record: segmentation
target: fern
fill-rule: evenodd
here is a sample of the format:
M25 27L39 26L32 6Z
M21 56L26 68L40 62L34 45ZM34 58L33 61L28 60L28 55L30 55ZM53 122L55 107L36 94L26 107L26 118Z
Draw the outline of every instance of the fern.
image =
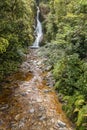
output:
M87 126L87 105L84 105L82 108L82 110L81 108L78 114L78 119L76 123L78 127L79 125L79 128L82 124L83 127Z
M84 96L83 95L79 95L76 97L77 99L75 102L75 107L79 109L80 107L81 109L81 106L85 103Z

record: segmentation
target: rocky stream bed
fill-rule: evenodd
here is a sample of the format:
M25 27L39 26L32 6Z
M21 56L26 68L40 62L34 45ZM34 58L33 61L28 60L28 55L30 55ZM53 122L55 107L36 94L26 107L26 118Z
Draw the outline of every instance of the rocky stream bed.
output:
M47 59L46 58L44 59L40 58L37 54L38 53L38 49L30 49L29 52L26 57L26 61L23 62L18 72L12 75L7 78L5 83L3 83L3 88L1 92L0 93L0 130L74 130L72 127L71 123L67 118L62 110L62 106L60 102L59 103L58 98L53 88L54 81L51 74L49 65L48 68L43 68L45 67L43 61L46 62Z

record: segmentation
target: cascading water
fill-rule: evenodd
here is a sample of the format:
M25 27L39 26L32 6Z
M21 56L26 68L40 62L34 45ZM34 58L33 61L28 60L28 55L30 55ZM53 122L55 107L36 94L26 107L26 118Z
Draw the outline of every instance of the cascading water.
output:
M40 10L38 6L37 8L37 24L35 32L36 32L36 38L34 43L32 47L33 48L38 48L39 47L39 43L42 41L43 35L41 21L40 23L39 16Z

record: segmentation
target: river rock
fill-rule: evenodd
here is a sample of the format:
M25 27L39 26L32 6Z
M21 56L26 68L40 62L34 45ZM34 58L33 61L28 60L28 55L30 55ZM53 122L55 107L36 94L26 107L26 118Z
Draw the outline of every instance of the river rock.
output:
M21 93L21 95L25 97L27 95L26 91L25 93Z
M53 119L50 120L52 121L50 122L55 123L55 120Z
M37 97L37 102L40 103L42 102L42 99L38 98Z
M48 65L46 69L44 70L49 71L53 68L52 67L51 64L49 67Z
M31 93L33 91L31 90L27 90L28 93Z
M20 121L19 125L19 129L20 128L24 127L24 122Z
M41 65L42 63L42 61L39 61L38 60L37 65Z
M61 128L66 128L66 124L63 122L59 120L57 122L57 126Z
M40 111L44 111L46 109L44 107L40 107L39 110Z
M14 130L20 129L18 127L18 123L14 124L16 123L11 123L11 129Z
M21 118L20 114L19 114L15 116L15 120L17 121Z
M48 93L52 91L47 89L43 91L45 92L43 93Z
M8 109L9 108L8 104L4 104L6 105L1 106L3 105L0 106L0 110L2 111Z
M39 119L41 121L45 120L46 119L46 115L42 115Z
M34 108L33 108L29 110L30 113L34 113L35 109L34 111Z

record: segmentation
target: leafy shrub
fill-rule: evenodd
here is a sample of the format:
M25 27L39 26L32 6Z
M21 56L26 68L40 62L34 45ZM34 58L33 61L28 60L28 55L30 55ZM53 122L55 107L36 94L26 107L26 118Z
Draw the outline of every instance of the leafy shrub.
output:
M87 1L85 0L75 0L77 1L69 0L52 0L49 2L50 8L50 12L48 15L47 19L45 20L46 28L46 36L48 40L48 41L57 46L54 54L52 50L48 57L54 61L55 58L55 60L53 68L53 74L56 82L55 86L56 90L64 96L66 101L64 106L63 107L69 117L75 122L77 130L85 130L87 126L87 59L87 10ZM57 53L55 52L61 52L61 55ZM51 60L50 63L52 64ZM50 45L49 48L51 48ZM51 58L54 57L54 59Z
M7 47L8 47L9 43L7 39L0 37L0 53L1 53L5 52Z
M23 50L29 46L33 41L33 30L34 18L35 13L34 12L35 1L33 0L24 0L26 1L20 0L13 1L11 0L1 0L0 3L0 81L2 80L5 75L12 73L12 71L16 71L17 69L17 67L22 60L22 55L19 54L18 50Z
M54 75L54 76L57 82L55 86L56 86L56 90L57 88L59 92L60 91L65 94L72 95L78 88L76 85L77 80L78 82L79 77L82 73L81 68L82 63L78 57L78 55L76 54L72 54L74 55L67 56L63 58L59 61L58 60L57 66L56 64L53 71Z

